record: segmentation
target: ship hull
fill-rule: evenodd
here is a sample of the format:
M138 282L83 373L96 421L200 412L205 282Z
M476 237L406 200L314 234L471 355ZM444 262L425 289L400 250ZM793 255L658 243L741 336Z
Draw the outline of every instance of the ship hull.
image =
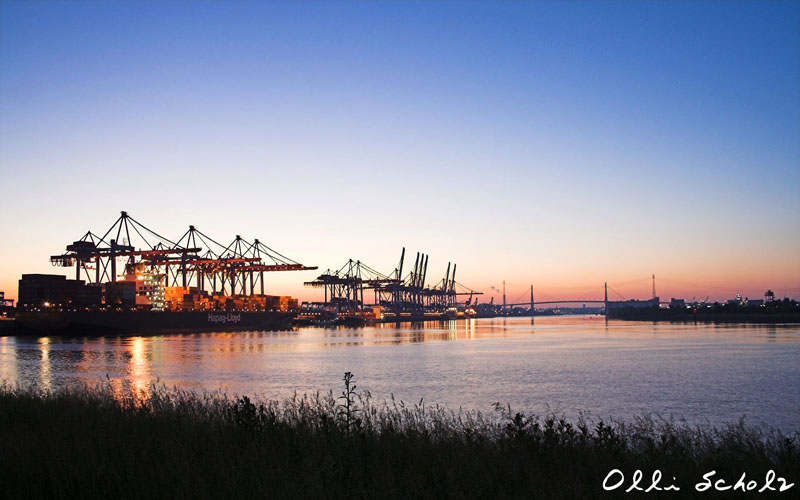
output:
M199 311L168 312L132 311L111 311L25 312L19 311L16 320L19 325L34 332L50 334L69 333L87 334L124 333L183 333L213 331L248 331L281 330L290 329L295 312L221 312Z

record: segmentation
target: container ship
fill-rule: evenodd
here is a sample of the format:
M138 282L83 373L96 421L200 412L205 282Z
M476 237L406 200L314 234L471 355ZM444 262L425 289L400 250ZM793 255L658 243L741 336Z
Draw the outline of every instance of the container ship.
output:
M51 274L25 274L19 281L19 292L15 314L18 328L41 334L171 333L176 332L279 330L290 328L298 310L298 300L291 297L264 294L266 272L317 269L295 262L255 239L252 243L237 235L229 245L222 245L192 226L176 241L167 239L138 222L123 211L115 223L101 236L91 231L67 246L65 253L50 257L53 266L75 268L75 278Z
M220 331L261 331L290 329L295 312L266 311L258 312L205 312L201 311L181 312L100 311L53 311L26 311L18 313L16 320L19 327L32 333L61 334L80 334L84 335L126 333L182 333Z

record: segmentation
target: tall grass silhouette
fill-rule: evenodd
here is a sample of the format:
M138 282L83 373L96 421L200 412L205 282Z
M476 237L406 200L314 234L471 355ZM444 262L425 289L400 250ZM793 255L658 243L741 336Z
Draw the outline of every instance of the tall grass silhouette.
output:
M522 413L500 404L487 413L391 400L376 402L367 391L357 393L353 375L347 372L341 397L335 397L332 391L277 400L263 400L214 392L195 392L155 385L147 392L118 393L108 385L51 390L0 386L0 484L6 498L572 498L631 498L622 491L603 492L602 481L612 468L620 469L628 479L639 468L648 479L655 468L662 471L667 484L678 484L680 493L647 493L646 498L728 498L725 492L696 493L694 486L709 470L733 484L743 473L761 483L769 470L796 482L800 465L799 435L746 425L744 421L721 427L691 426L682 420L643 416L627 421L594 421L582 417L573 422L555 415L540 416ZM798 498L797 485L779 498Z

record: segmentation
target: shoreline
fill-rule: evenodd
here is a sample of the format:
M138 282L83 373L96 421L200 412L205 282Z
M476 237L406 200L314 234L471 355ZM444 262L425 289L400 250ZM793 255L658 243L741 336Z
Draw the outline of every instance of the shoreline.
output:
M658 322L701 323L728 323L751 324L795 324L800 323L800 313L702 313L698 314L684 313L676 313L666 310L660 311L627 312L608 318L612 320Z
M342 327L355 328L373 327L377 323L343 324L293 324L288 328L280 330L262 330L250 328L234 329L190 329L163 331L110 330L100 327L79 326L50 331L44 331L26 327L18 323L13 319L0 320L0 337L8 336L25 337L87 337L91 338L140 336L145 337L164 335L190 335L198 333L208 333L221 332L230 333L260 331L292 331L301 328L317 328L322 329ZM719 313L713 314L681 315L649 313L627 314L621 317L613 317L608 319L630 322L658 323L733 324L764 325L791 325L800 324L800 314L789 313L783 314L764 314L760 315ZM415 324L420 323L458 321L470 319L508 319L531 318L519 315L470 318L391 321L381 322L385 324ZM552 318L586 315L570 314L533 316ZM604 317L604 315L587 315L592 316Z

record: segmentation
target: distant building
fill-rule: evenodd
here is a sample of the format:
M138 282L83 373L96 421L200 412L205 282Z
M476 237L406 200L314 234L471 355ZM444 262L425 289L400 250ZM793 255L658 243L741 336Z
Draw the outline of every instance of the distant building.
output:
M670 301L669 307L673 309L683 309L686 307L686 303L684 299L671 298Z
M13 315L14 309L14 299L6 299L3 291L0 291L0 317L8 317Z
M763 299L753 299L751 300L747 300L747 305L751 307L759 307L763 306L765 302L764 301Z
M641 308L658 308L660 303L659 297L647 300L639 300L615 301L608 301L607 306L609 311L612 311L616 309Z
M24 274L19 281L18 306L23 307L57 307L61 308L70 307L87 307L101 305L103 298L103 290L101 286L88 285L82 280L71 280L62 275L30 274Z

